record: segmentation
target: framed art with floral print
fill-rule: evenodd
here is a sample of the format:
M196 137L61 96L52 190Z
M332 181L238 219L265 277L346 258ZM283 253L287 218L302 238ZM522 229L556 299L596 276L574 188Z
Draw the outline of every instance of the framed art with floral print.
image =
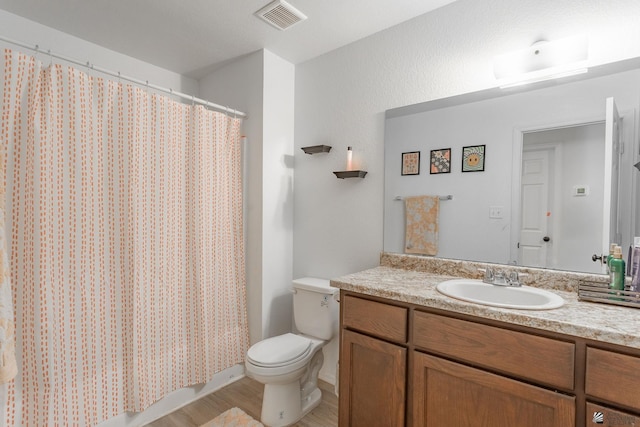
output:
M413 152L408 152L402 153L402 164L401 175L420 175L420 151L415 151Z
M475 172L484 171L485 167L485 145L477 145L475 146L469 146L463 147L462 158L462 172Z
M430 174L451 173L451 148L443 149L431 150L430 159Z

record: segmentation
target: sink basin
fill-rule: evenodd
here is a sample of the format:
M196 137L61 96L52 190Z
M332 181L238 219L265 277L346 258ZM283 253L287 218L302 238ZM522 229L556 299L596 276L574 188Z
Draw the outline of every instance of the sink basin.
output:
M526 286L517 287L499 286L485 283L479 280L467 279L455 279L438 283L437 290L441 293L450 297L479 304L505 308L529 310L545 310L558 308L564 304L564 299L558 295L542 289Z

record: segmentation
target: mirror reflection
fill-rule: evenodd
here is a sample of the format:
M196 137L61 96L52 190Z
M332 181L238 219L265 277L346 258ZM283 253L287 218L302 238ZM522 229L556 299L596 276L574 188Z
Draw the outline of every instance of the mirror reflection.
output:
M609 243L618 243L626 250L638 233L638 172L632 165L638 161L637 125L640 94L640 68L514 93L503 92L483 100L483 95L466 97L472 101L441 100L388 111L385 126L385 168L384 251L406 253L406 214L403 198L424 195L440 196L453 195L453 200L440 200L438 220L439 235L436 256L440 257L598 273L603 273L606 267L591 257L608 253ZM484 146L484 170L463 171L464 147ZM403 153L420 152L420 174L407 175L402 173ZM437 168L431 168L431 158L450 150L450 171L443 173ZM616 122L614 115L616 108L620 114Z

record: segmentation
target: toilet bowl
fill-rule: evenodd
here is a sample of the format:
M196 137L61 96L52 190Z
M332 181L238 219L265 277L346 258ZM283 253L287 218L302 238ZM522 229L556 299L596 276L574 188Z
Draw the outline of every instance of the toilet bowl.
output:
M270 427L288 426L296 422L318 405L321 400L321 392L317 385L317 379L324 360L322 348L332 337L337 318L337 302L331 297L337 290L329 287L328 280L312 278L294 279L294 321L300 333L289 333L266 339L255 344L248 350L245 363L246 375L265 385L261 415L261 422Z
M261 341L249 350L245 364L247 375L259 382L265 384L261 417L261 421L268 426L286 426L296 422L319 404L321 399L321 394L317 386L317 373L321 368L323 360L322 348L326 341L289 333ZM317 371L309 375L310 368ZM293 347L283 347L289 344Z

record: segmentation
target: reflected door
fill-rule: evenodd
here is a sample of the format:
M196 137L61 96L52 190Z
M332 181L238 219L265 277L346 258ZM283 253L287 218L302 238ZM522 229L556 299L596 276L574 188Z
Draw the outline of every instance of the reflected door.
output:
M607 253L609 242L619 238L618 222L618 187L620 163L620 143L618 135L622 124L615 116L615 106L609 100L608 125L603 121L530 132L523 136L523 157L521 181L520 221L518 261L524 265L551 268L563 267L567 269L593 273L604 273L603 265L592 261L592 254Z
M521 212L521 226L519 246L518 250L519 256L519 264L536 267L547 267L548 248L550 244L549 229L549 213L551 209L549 193L551 177L550 163L554 152L548 149L523 151L522 165Z

